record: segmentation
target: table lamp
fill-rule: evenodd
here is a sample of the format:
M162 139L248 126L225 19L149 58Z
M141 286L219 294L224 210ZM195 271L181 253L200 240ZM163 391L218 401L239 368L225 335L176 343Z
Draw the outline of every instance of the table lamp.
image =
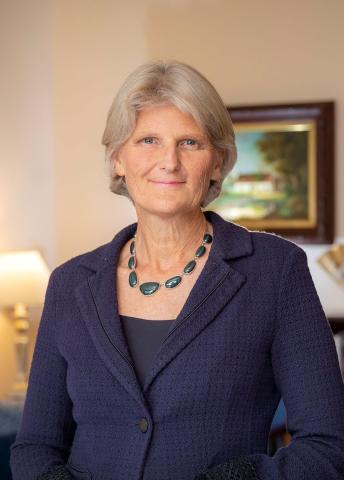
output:
M8 400L15 403L23 403L25 399L28 379L28 370L29 316L27 307L38 306L43 304L50 273L48 268L40 252L36 250L24 250L16 251L0 252L0 308L9 309L13 320L15 331L15 336L14 340L16 355L16 378L9 396Z

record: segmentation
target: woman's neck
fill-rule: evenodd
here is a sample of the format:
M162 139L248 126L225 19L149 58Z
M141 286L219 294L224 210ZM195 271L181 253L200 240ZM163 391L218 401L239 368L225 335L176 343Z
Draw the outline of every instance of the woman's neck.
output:
M163 217L147 213L138 213L137 231L135 245L138 270L142 272L161 274L171 271L175 271L178 266L185 266L185 263L193 258L195 251L202 242L205 230L212 232L211 225L207 222L203 213L200 209L198 212L189 212L171 217Z

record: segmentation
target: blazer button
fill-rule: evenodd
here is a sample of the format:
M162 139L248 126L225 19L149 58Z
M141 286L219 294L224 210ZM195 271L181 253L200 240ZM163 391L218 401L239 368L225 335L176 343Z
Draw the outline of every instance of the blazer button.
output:
M146 418L144 417L142 418L141 418L139 423L139 427L141 431L141 432L145 433L148 429L148 422Z

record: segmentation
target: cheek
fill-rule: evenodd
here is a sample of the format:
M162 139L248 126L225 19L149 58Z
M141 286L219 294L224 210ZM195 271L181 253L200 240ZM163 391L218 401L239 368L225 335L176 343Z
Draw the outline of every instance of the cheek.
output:
M144 157L135 155L131 157L127 156L125 165L126 177L126 182L128 190L132 198L134 198L141 193L144 193L146 188L145 180L149 175L150 169L150 165Z
M117 173L125 176L127 184L132 182L132 179L134 179L138 169L138 165L129 158L124 158L126 159L122 159L122 164L117 169Z
M197 182L208 183L209 180L211 176L211 161L210 163L207 159L205 160L197 163L192 170L192 176L195 180Z
M128 155L125 162L125 167L129 175L134 176L132 177L138 176L144 173L150 169L152 164L152 160L149 156L142 153L143 154Z

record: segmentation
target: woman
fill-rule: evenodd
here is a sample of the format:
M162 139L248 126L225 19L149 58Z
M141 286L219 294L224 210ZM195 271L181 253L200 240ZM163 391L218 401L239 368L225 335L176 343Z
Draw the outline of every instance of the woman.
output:
M309 272L305 252L297 245L274 234L252 231L202 209L218 196L223 179L232 170L236 157L233 128L225 107L215 89L199 72L184 64L151 62L136 69L126 80L115 99L109 113L103 139L111 175L111 191L128 196L136 209L137 222L121 230L109 243L60 265L51 274L35 349L21 428L11 449L11 464L14 480L26 480L67 478L104 480L303 479L341 479L344 474L344 390L333 338ZM292 442L271 457L266 454L271 420L282 395L286 407Z

